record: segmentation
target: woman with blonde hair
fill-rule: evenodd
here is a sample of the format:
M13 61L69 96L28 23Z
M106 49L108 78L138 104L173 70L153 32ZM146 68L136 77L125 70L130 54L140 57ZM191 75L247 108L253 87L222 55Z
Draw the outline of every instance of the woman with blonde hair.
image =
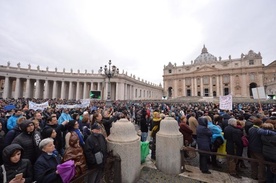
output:
M272 133L265 133L268 135L261 135L262 147L262 153L264 157L265 160L267 161L276 163L276 153L275 155L276 149L276 132L273 130L275 129L273 124L269 123L266 122L261 125L261 129L262 128L267 130ZM266 182L276 182L276 176L275 171L276 167L274 166L273 168L271 165L267 165L266 168ZM274 168L274 172L273 170Z
M160 123L162 119L160 116L160 113L158 111L154 111L156 112L153 112L153 117L152 121L153 125L152 126L152 133L151 131L152 142L151 151L152 149L151 155L151 159L155 160L156 158L156 133L159 131L160 127Z

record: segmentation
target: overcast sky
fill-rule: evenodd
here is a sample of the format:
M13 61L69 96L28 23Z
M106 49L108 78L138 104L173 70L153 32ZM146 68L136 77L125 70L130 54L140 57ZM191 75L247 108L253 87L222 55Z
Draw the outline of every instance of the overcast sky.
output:
M204 43L209 53L226 60L230 54L234 58L240 58L241 53L247 54L250 49L257 53L261 52L264 64L267 65L276 59L276 0L158 0L102 0L98 1L70 0L45 1L31 0L0 0L0 65L6 65L7 61L11 61L11 67L20 62L22 67L27 68L30 63L34 69L39 65L44 71L47 66L53 71L56 66L60 72L65 68L69 73L71 68L77 73L77 69L97 72L100 67L106 65L110 59L120 69L143 79L157 84L162 83L163 66L171 62L181 66L183 61L188 64L200 54Z

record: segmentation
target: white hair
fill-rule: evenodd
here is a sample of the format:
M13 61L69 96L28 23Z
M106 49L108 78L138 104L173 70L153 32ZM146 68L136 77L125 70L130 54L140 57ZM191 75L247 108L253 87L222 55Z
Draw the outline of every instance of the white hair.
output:
M41 150L47 145L52 142L53 142L55 141L51 138L46 138L42 140L39 144L39 149L41 149Z
M236 126L237 122L238 121L234 118L230 118L228 121L228 125Z

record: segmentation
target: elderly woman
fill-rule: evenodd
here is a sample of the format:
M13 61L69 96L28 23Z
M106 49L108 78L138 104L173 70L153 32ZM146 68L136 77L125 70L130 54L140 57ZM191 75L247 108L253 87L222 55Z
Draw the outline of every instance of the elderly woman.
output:
M17 183L23 183L23 182L27 183L31 183L33 178L31 162L27 159L22 159L21 153L22 154L24 150L23 149L20 145L16 144L12 144L4 148L3 153L3 159L4 163L0 169L0 182ZM18 180L16 177L17 174L21 174L22 172L22 177ZM5 169L5 171L2 170Z
M228 121L228 126L225 127L224 132L224 137L226 140L226 150L227 154L231 155L235 155L239 156L241 154L243 147L242 140L241 140L243 133L238 127L237 129L237 120L234 118L230 118ZM242 178L241 176L237 174L236 168L237 160L236 158L229 157L227 160L229 172L230 175L237 178Z
M60 164L61 160L60 157L53 153L55 149L54 140L51 138L47 138L45 139L44 139L40 142L39 147L42 151L42 153L39 157L35 163L34 168L34 176L36 181L40 183L58 183L62 182L61 178L58 173L57 169L57 165Z

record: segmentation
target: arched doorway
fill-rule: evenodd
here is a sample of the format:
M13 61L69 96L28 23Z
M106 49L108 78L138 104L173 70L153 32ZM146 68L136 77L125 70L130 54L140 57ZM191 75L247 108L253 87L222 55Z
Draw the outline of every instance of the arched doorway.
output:
M257 84L255 83L250 83L249 86L249 91L251 98L253 95L252 88L256 88L257 86Z
M172 96L172 89L174 88L170 87L168 89L168 98L171 98Z

